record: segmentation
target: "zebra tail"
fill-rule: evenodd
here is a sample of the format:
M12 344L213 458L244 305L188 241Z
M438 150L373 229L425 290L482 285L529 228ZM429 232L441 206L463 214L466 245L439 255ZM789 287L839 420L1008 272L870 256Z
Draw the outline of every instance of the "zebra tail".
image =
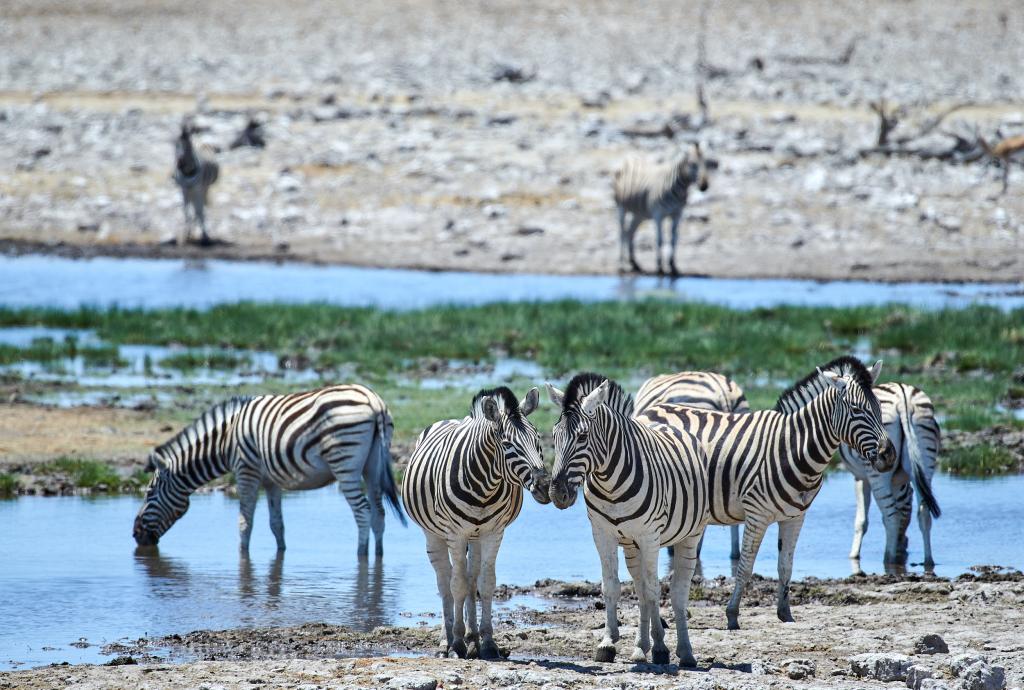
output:
M930 481L925 475L925 470L922 460L919 442L909 410L900 410L898 414L902 428L905 443L911 460L913 481L920 501L924 503L933 517L937 518L941 516L941 510L933 493L930 485Z
M379 447L380 457L379 467L380 475L379 480L381 489L389 504L393 514L397 517L403 526L407 526L407 520L401 505L396 484L393 473L389 439L386 433L386 411L377 416L377 439Z

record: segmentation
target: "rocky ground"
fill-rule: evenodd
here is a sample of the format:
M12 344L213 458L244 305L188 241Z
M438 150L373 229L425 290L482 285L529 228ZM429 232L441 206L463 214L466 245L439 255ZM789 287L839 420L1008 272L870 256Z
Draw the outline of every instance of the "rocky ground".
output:
M835 688L888 687L988 689L1019 686L1024 680L1024 583L1019 572L981 567L952 581L938 578L876 576L831 580L808 579L793 586L795 624L781 624L774 616L775 582L757 577L745 597L741 631L726 631L723 608L732 582L720 577L695 588L691 605L690 632L699 664L696 670L627 662L638 610L628 584L619 617L624 623L617 662L601 665L590 660L604 621L598 584L543 581L525 591L555 599L550 609L511 615L497 621L497 641L511 655L504 663L434 658L438 627L380 627L366 634L320 623L288 628L192 632L105 649L113 659L104 666L52 666L33 670L0 673L0 687L29 689L59 687L247 688L256 687L324 688L384 687L397 689L472 688L631 688ZM662 612L672 625L669 605L663 600ZM524 591L503 588L502 595Z
M708 192L693 199L680 238L680 267L685 272L726 276L1015 281L1024 277L1024 197L1016 191L1024 179L1014 170L1009 195L999 196L999 171L984 159L962 164L934 158L953 149L956 134L972 147L976 131L990 138L1024 132L1024 108L1020 106L1023 14L1012 0L977 7L949 0L842 4L800 0L784 5L709 3L706 68L695 69L700 5L660 0L624 11L618 2L568 4L551 0L471 5L443 1L363 3L237 1L219 3L97 0L68 8L64 2L8 2L0 33L0 245L8 252L291 259L385 266L572 273L616 271L617 231L610 191L611 174L627 155L672 159L685 141L700 140L717 163ZM170 178L174 137L182 115L195 113L202 142L216 148L222 176L212 193L211 230L221 244L211 248L174 245L183 230L178 194ZM909 155L872 154L879 123L868 103L881 97L904 110L891 140L914 136L939 112L964 103L928 135L908 142ZM266 149L228 147L251 115L264 124ZM711 120L702 121L694 100L698 75L703 75ZM640 234L640 262L653 267L653 232Z

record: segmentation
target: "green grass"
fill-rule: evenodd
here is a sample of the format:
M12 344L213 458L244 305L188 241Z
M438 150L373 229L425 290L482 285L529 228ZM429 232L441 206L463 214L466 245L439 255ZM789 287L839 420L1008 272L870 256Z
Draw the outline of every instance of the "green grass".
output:
M79 347L74 338L68 338L61 342L56 341L51 338L38 338L33 340L28 347L21 348L0 343L0 364L9 364L21 361L52 362L81 356L88 366L116 366L121 364L117 346L101 346Z
M18 480L16 476L8 473L0 473L0 498L7 498L16 495L18 488Z
M96 488L104 484L111 492L121 489L122 479L113 467L102 461L88 459L68 457L61 457L47 464L41 471L67 474L73 483L80 488Z
M951 474L963 476L986 476L1020 472L1022 468L1012 454L1003 447L986 444L982 444L974 446L954 449L946 449L942 450L941 463L942 469Z

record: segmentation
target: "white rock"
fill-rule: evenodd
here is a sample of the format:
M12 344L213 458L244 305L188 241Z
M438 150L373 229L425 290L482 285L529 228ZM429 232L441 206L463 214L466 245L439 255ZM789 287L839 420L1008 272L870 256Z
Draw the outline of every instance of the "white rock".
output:
M906 680L907 687L913 690L920 690L924 680L933 678L933 674L932 670L926 666L919 664L913 664L908 670Z
M420 673L397 676L393 678L384 686L390 690L435 690L438 684L437 680L429 675Z
M989 664L987 658L979 654L970 652L955 656L950 660L949 665L951 671L959 680L959 688L966 690L1003 690L1005 686L1005 672L1003 667Z
M882 653L867 653L854 656L849 658L852 672L858 677L875 679L883 682L904 681L907 677L907 673L911 663L910 658L904 654Z

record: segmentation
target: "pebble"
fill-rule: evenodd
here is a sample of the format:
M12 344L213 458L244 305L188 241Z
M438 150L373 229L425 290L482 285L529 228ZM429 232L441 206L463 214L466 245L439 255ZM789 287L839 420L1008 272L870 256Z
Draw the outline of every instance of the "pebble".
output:
M937 634L927 634L915 642L914 648L916 653L928 655L935 654L944 654L949 652L948 646L942 637Z

